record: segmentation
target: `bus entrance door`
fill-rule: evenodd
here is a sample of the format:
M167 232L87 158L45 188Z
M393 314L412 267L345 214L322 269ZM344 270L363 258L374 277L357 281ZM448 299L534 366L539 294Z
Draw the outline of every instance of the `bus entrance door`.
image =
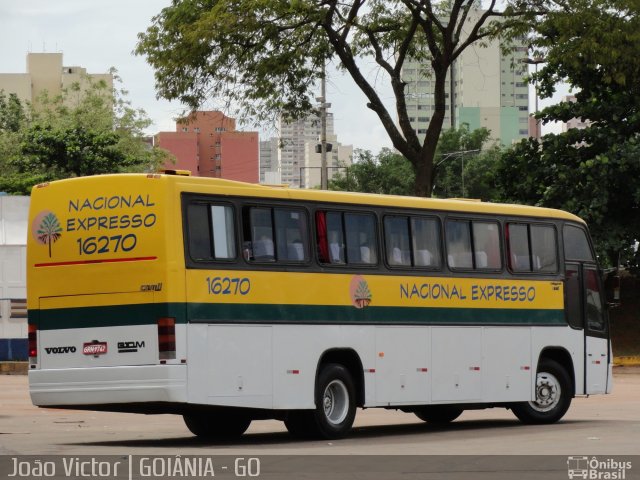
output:
M569 323L572 327L584 329L585 336L584 345L585 353L584 357L585 385L584 394L592 394L605 393L607 386L610 358L609 360L607 314L604 308L604 299L602 286L596 266L592 264L568 263L566 267L566 273L565 304Z

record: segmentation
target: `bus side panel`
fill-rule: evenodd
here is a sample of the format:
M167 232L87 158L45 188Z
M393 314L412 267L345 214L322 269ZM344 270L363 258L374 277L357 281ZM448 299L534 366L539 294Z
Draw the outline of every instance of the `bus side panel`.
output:
M432 399L434 403L463 402L481 401L482 395L482 327L434 327L431 335L432 341L431 347L433 368L432 379Z
M261 325L189 323L188 328L188 340L189 360L188 367L189 389L188 397L190 403L211 405L284 410L314 408L314 394L317 371L324 354L339 349L347 349L356 353L366 370L371 370L370 374L364 374L365 388L365 406L375 405L375 334L375 329L369 326L345 325ZM351 372L357 376L361 372Z
M483 402L500 402L523 401L530 398L532 377L535 371L535 366L531 362L531 327L485 327L483 331L483 363L482 367L483 387Z
M429 376L432 369L429 348L431 341L431 329L427 327L398 327L386 326L384 327L375 327L376 336L375 353L375 388L376 404L381 405L392 404L396 405L422 403L431 402L431 382Z
M189 384L189 403L268 409L273 408L272 347L272 327L260 325L220 325L190 324L188 330L188 349L190 353L188 372Z
M608 356L609 342L607 338L599 338L586 335L587 357L586 356L587 379L587 385L586 394L602 394L606 393L609 367Z

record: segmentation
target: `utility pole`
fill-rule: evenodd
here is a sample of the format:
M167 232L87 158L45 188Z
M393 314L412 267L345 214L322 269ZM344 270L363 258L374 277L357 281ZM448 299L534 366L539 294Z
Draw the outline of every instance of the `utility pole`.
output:
M321 82L321 95L315 99L320 102L320 113L321 127L320 142L321 164L321 190L328 190L328 179L327 156L327 108L331 105L326 102L326 71L324 61L322 65Z

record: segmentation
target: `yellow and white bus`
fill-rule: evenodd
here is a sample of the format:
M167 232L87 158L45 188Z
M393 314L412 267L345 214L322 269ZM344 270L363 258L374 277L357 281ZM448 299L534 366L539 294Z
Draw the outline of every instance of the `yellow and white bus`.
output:
M610 393L612 357L603 284L586 226L579 217L557 210L459 200L443 200L278 188L176 174L133 174L77 178L38 185L32 192L28 246L29 383L32 401L37 406L129 412L181 414L189 430L199 436L224 438L243 434L253 419L282 419L291 433L303 437L339 438L349 433L358 407L394 408L413 413L426 422L449 423L465 410L503 406L527 423L554 423L566 413L573 396Z

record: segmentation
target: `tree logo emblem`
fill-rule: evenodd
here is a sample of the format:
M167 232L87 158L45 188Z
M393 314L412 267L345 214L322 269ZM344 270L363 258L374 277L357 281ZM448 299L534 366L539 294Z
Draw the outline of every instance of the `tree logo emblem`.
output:
M371 302L372 298L372 294L369 288L367 281L360 275L357 275L352 278L350 285L350 294L352 303L357 309L362 309L368 306Z
M63 229L62 228L59 220L53 212L47 211L43 211L34 219L32 231L37 242L43 245L48 245L49 259L52 255L52 244L58 241L62 236Z

